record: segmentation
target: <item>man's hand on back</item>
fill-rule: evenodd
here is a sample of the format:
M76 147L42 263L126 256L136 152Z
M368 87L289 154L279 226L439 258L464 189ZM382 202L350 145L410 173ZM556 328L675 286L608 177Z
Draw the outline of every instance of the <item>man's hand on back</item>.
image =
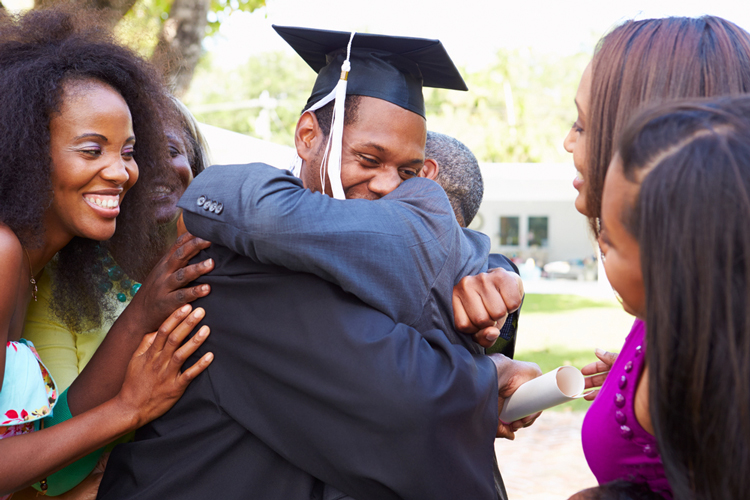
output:
M524 294L521 277L499 267L477 275L464 277L454 288L453 296L454 322L457 330L463 333L473 335L475 341L486 348L491 347L497 339L508 314L516 310L521 306Z
M536 363L513 360L501 354L493 354L489 356L495 364L498 378L498 415L502 410L505 400L509 397L524 383L537 377L541 376L541 371ZM498 424L496 436L508 439L513 440L515 436L515 432L522 428L531 426L540 415L540 412L507 424L498 420Z

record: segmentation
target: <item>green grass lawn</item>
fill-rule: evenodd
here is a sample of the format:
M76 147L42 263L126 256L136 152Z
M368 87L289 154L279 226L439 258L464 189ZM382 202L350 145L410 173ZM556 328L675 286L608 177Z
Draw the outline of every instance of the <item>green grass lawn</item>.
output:
M620 304L615 300L600 300L572 295L534 294L527 294L524 299L522 310L522 315L533 313L553 313L588 308L621 308Z

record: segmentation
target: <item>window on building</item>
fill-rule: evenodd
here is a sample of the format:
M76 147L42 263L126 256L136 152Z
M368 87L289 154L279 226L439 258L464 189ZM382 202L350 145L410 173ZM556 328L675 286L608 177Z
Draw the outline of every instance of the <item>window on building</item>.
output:
M527 239L529 248L530 246L548 247L548 217L528 217L528 228Z
M519 217L500 217L500 244L504 246L519 246Z

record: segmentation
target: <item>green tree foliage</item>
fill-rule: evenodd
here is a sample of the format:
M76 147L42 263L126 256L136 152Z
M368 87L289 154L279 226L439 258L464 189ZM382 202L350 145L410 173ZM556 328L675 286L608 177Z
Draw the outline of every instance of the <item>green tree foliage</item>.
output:
M459 138L472 150L480 161L493 162L556 162L569 160L562 147L563 139L575 118L574 96L583 70L590 59L590 54L580 54L564 57L548 54L537 54L527 49L499 51L494 64L484 70L465 74L469 91L464 93L439 89L426 89L428 128Z
M591 55L582 53L568 56L535 53L527 49L499 51L493 64L483 70L464 74L469 88L468 92L425 88L428 128L460 139L470 147L480 161L495 162L558 162L570 160L562 147L563 139L575 118L576 111L573 101L580 77ZM279 53L266 53L254 57L236 69L228 70L219 68L207 59L200 64L186 100L200 121L292 146L294 127L314 82L314 72L296 56ZM261 108L241 108L212 112L210 106L220 103L237 103L257 99L265 89L278 104L271 114L270 133L260 130L268 120L261 117Z
M264 53L252 58L238 68L226 69L217 66L209 54L199 64L189 92L185 97L185 102L199 121L238 132L270 140L277 143L292 146L295 126L314 82L315 74L300 58L280 53ZM268 94L266 100L276 100L276 106L263 112L263 108L252 106L254 100L258 100L265 90ZM217 105L228 104L230 109L223 110ZM264 129L267 125L270 130L270 135Z

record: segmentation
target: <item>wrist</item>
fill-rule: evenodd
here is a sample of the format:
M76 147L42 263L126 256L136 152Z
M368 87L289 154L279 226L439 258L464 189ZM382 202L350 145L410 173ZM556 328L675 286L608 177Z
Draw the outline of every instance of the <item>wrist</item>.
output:
M116 420L122 423L122 435L135 430L142 426L139 410L137 406L130 403L122 395L122 393L118 393L117 395L105 404L110 406Z

